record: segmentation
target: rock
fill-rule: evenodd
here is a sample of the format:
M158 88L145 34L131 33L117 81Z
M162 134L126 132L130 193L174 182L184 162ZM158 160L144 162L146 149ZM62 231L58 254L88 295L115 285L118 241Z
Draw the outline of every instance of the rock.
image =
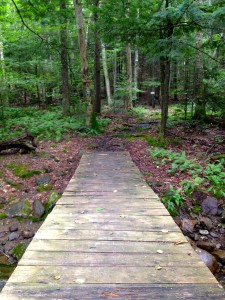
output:
M194 191L192 196L194 200L199 202L200 203L208 196L203 192L198 190L194 190Z
M0 197L0 204L6 204L6 198L4 197Z
M29 230L25 230L22 232L22 236L24 239L28 239L33 237L34 235L35 234L31 231Z
M17 262L13 257L9 257L8 260L8 264L11 265L15 264Z
M201 204L203 212L208 215L212 215L215 216L217 214L218 210L218 202L216 198L212 197L207 197L207 198L203 200L202 204Z
M52 168L48 166L49 167L45 167L44 169L45 173L49 173L53 172L53 169Z
M218 263L215 257L211 254L206 251L199 248L195 248L195 250L201 260L203 261L213 274L215 273L218 266Z
M213 243L204 241L198 241L197 244L198 247L204 250L211 252L215 249L215 247Z
M219 249L221 248L221 244L217 243L219 244L216 244L216 248Z
M13 232L9 234L8 239L10 241L16 240L20 237L19 233L15 232Z
M201 217L200 220L200 225L204 228L208 228L206 229L211 230L213 226L212 220L210 218L206 217Z
M0 252L0 264L6 265L8 261L8 257L2 252Z
M18 226L14 225L13 225L9 227L9 231L11 232L15 232L18 231Z
M209 233L209 231L207 230L201 230L198 232L202 235L208 235Z
M6 209L5 211L8 217L12 217L19 216L25 217L25 218L29 216L31 212L31 206L29 202L30 201L24 200L20 200L17 202L12 204L10 208Z
M45 211L45 207L43 205L40 200L35 200L33 204L33 215L39 218L40 218L44 215Z
M225 264L225 251L223 250L217 250L213 252L212 251L212 255L214 255L217 259L219 261L223 264Z
M50 211L55 205L57 201L60 197L60 195L55 191L53 191L49 196L48 200L45 204L45 207L47 211Z
M195 225L197 224L197 221L195 220L187 219L183 219L182 221L181 219L180 226L181 230L185 233L187 234L189 233L193 233Z
M215 238L218 238L219 236L219 235L213 232L210 232L210 235Z
M36 184L39 185L44 185L49 183L52 178L52 176L48 174L46 175L44 175L36 179Z

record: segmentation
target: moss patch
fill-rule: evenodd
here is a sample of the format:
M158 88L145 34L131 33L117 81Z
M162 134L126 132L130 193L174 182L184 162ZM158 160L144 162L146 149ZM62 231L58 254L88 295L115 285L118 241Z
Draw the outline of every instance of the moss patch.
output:
M14 249L13 247L12 254L18 261L21 257L22 257L24 253L26 248L24 244L22 243L18 244Z
M0 213L0 220L2 220L6 218L7 218L7 214L5 212L1 212L3 213Z
M42 184L38 186L37 189L38 192L43 192L52 190L52 185L50 184Z
M37 170L28 170L26 166L24 165L19 165L14 168L14 173L17 177L25 179L25 178L29 178L35 176L33 175L37 175L41 174L41 171Z

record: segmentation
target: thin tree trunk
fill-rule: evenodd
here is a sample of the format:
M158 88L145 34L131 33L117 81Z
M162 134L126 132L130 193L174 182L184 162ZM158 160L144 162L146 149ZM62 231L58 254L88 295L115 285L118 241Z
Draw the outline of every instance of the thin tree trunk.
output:
M137 100L138 96L138 91L137 93L138 86L138 82L139 66L139 51L137 48L135 51L134 69L134 100Z
M61 69L62 89L62 97L63 111L63 115L68 115L70 112L70 100L69 79L68 63L67 38L67 33L66 18L66 14L65 12L66 8L66 4L65 0L61 0L60 2L61 22L60 36L61 42Z
M91 118L93 110L92 103L91 91L90 86L91 81L89 78L88 64L87 55L86 43L85 39L84 22L83 17L82 6L79 0L73 0L77 27L78 39L80 53L81 65L81 69L83 85L84 92L86 100L86 126L89 127L91 126Z
M204 76L203 61L203 56L202 52L197 50L195 59L195 63L194 84L194 91L195 105L195 109L193 118L197 120L200 120L205 118L206 114L204 96L204 89L203 80ZM199 32L196 33L196 49L200 49L202 44L203 38L203 33L199 31ZM200 0L197 2L201 5L204 1Z
M128 85L128 94L126 98L126 108L127 110L131 110L133 108L133 104L132 99L133 98L132 91L132 65L131 48L129 44L128 44L126 48L127 60L127 67Z
M96 29L96 25L98 20L98 13L97 9L99 8L99 0L94 0L95 9L94 16L95 29L94 34L94 53L95 51L94 58L94 84L95 88L94 95L94 107L95 113L96 113L100 114L101 110L101 65L100 61L101 45L99 37L99 33L97 27Z
M110 85L109 76L108 74L107 59L105 46L102 42L102 59L104 74L106 87L107 99L108 105L111 106L112 104L111 94Z
M113 71L113 92L115 96L116 93L117 77L117 52L118 51L114 50L114 54L113 58L114 56Z

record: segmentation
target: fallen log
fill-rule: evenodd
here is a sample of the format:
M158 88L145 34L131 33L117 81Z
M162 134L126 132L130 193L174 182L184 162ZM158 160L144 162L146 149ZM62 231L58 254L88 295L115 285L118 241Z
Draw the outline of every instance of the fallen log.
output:
M27 132L26 133L25 135L21 137L15 138L0 142L0 154L10 153L7 151L12 149L12 153L16 153L20 151L21 154L26 154L32 152L33 152L36 150L37 146L35 139L35 137Z

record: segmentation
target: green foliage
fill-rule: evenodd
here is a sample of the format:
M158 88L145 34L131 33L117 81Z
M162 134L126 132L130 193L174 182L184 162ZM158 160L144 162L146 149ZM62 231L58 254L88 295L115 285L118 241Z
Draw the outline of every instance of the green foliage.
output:
M44 192L52 190L52 185L50 184L42 184L38 186L37 189L38 192Z
M182 194L181 193L181 189L175 189L171 184L169 190L170 191L165 192L162 198L162 202L166 204L168 210L172 216L175 216L179 215L178 208L182 207L184 204L184 198Z
M26 249L24 243L21 243L19 244L15 247L14 247L12 251L12 255L18 260L22 257Z
M207 164L205 168L199 164L196 163L196 159L187 159L186 155L184 151L180 152L176 152L169 150L158 148L148 149L148 151L152 157L158 161L160 160L161 164L170 163L171 167L166 171L169 173L176 174L174 173L189 172L187 173L193 177L189 180L185 180L180 183L183 187L184 193L189 197L191 197L194 191L201 189L205 190L215 197L219 199L225 196L225 179L224 164L224 160L215 162L215 164L211 163Z
M6 180L7 184L8 184L18 190L22 189L22 185L20 184L16 184L18 183L13 182L10 180Z
M0 215L0 220L7 218L7 214L5 212L1 212Z
M24 179L32 177L36 175L37 175L41 174L41 171L37 170L28 170L26 165L19 165L15 166L14 170L14 174L18 177Z
M167 142L163 137L159 136L156 138L155 138L151 136L150 135L147 139L148 146L149 145L155 147L160 147L165 148L167 146Z

